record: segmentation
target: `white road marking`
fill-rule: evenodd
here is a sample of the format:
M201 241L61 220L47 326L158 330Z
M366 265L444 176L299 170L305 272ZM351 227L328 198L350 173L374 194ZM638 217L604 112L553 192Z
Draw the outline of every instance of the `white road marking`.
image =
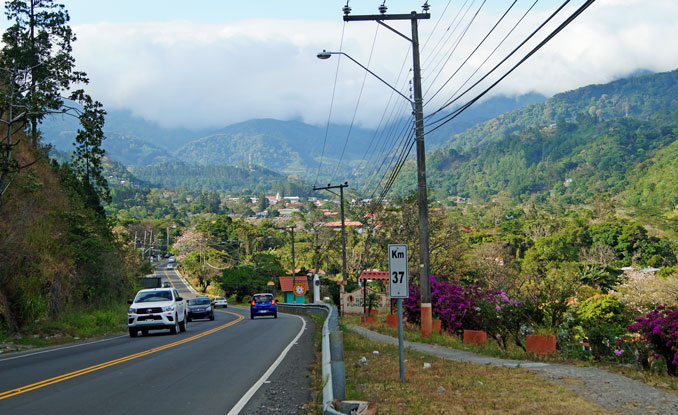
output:
M46 350L39 351L37 352L10 357L0 359L0 363L11 360L42 354L57 351L78 347L84 346L107 341L117 339L124 337L127 337L127 335L120 335L122 336L117 336L109 338L94 341L83 343L62 347Z
M301 329L294 339L290 342L276 360L261 377L245 394L227 414L228 415L238 415L252 397L266 381L279 365L288 353L292 346L294 346L306 327L306 322L301 316L295 316L301 319L303 324Z
M179 277L178 278L190 292L197 295L197 291L189 284L186 281L181 273L180 273L175 269L171 270L174 272L175 276Z

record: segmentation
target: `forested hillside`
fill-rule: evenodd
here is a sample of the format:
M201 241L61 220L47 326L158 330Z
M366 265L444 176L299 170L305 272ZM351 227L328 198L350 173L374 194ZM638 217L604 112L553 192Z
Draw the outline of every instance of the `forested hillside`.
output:
M678 107L678 70L668 72L628 78L601 85L592 85L555 95L546 101L509 112L474 127L460 134L452 136L446 144L440 149L445 151L451 148L462 151L500 140L510 133L532 126L548 126L554 124L560 119L572 122L579 114L584 113L604 120L622 117L646 119L660 111L671 111Z
M678 169L676 139L678 135L678 71L619 80L606 85L591 86L558 95L542 104L536 104L504 115L454 137L450 143L429 157L427 167L431 192L440 200L461 197L484 203L498 197L512 199L515 203L556 197L560 203L574 205L591 202L596 195L608 194L619 207L631 208L644 217L651 217L656 222L673 210L678 202L678 188L674 174ZM415 187L414 162L408 162L394 188L402 194ZM664 217L664 225L673 223L674 219ZM454 148L454 142L462 143L461 148Z
M574 123L562 122L550 127L525 129L510 135L502 140L462 154L450 149L446 154L439 152L431 157L431 170L435 172L436 190L442 194L481 198L486 200L492 196L502 194L510 197L524 200L533 193L546 192L569 197L571 203L579 203L589 199L596 194L605 192L620 193L628 187L631 174L638 164L651 158L657 150L666 147L675 141L678 122L676 115L654 117L649 120L626 118L611 120L600 120L596 117L581 114ZM642 174L635 173L636 179L642 179ZM675 203L664 199L663 205ZM676 198L675 189L672 198Z
M161 187L177 187L182 186L193 189L226 191L234 194L257 195L264 191L269 192L273 189L288 182L288 178L275 172L259 166L254 166L250 169L221 164L217 165L194 166L181 162L172 162L144 167L130 167L131 172L140 179L153 185ZM292 194L304 196L310 192L311 185L299 185Z
M0 339L35 325L50 330L60 318L78 313L93 319L94 312L110 307L116 309L134 291L137 276L148 270L128 243L130 239L124 229L112 227L102 205L109 200L108 182L103 174L103 128L106 113L101 104L81 89L88 81L86 72L76 71L71 51L75 36L68 25L69 17L64 8L49 1L27 3L15 1L4 4L9 27L2 37L0 54L0 112L0 218ZM55 161L48 157L49 146L43 145L40 127L45 117L56 112L78 121L78 126L71 148L73 152L69 160ZM79 103L77 109L63 105L66 100Z

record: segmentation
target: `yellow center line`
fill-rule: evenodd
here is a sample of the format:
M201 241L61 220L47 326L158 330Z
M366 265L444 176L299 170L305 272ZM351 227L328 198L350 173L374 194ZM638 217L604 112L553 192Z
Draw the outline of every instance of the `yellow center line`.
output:
M233 325L243 320L243 316L232 312L222 311L225 313L231 314L237 317L237 319L228 323L185 339L154 348L141 352L78 370L21 387L13 389L0 393L0 400L21 394L86 374L141 357L187 343L201 338Z
M163 274L167 279L172 287L176 289L175 285L173 283L167 271L165 270L161 270Z

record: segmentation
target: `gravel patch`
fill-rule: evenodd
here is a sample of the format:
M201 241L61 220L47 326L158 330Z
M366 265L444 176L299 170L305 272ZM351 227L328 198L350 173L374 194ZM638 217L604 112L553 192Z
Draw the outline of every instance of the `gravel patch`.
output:
M678 396L663 391L638 381L597 368L516 360L502 359L479 355L474 353L433 345L405 341L405 347L429 354L452 360L470 363L529 369L538 372L540 376L551 382L566 386L581 397L597 404L602 408L613 413L637 415L653 414L678 415ZM385 343L398 344L398 339L377 333L358 326L349 325L348 328L368 338Z
M312 405L313 395L311 388L312 384L312 374L310 368L316 360L313 341L315 329L314 321L308 317L304 317L307 327L294 346L290 350L285 358L271 376L254 395L240 413L242 414L263 415L273 414L280 415L295 415L307 413L307 406Z

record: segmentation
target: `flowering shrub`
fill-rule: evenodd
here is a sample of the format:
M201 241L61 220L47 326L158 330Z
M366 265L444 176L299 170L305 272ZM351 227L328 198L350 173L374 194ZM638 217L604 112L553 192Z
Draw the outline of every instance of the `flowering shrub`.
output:
M476 303L484 291L478 285L465 286L455 281L438 281L432 274L431 279L431 302L433 314L441 319L441 326L446 330L455 334L461 334L464 329L480 329L477 319ZM420 288L417 284L411 283L408 298L403 301L404 314L409 322L418 323L421 315L420 302Z
M625 328L630 320L628 313L624 306L616 299L609 295L596 295L584 301L580 304L577 310L577 318L589 342L593 356L598 359L605 356L610 356L614 353L618 358L625 352L618 347L614 347L617 341L625 332Z
M477 302L478 315L477 319L480 326L487 332L490 337L495 339L506 349L510 338L520 347L525 349L523 342L525 331L529 326L533 320L533 315L537 308L535 304L525 300L518 300L514 298L509 298L506 293L499 291L487 291Z
M667 373L672 376L678 375L678 307L660 305L654 310L649 312L646 317L636 318L636 323L628 326L629 330L639 333L641 338L646 344L648 349L652 352L664 358L667 366ZM645 362L641 362L645 367Z
M507 341L512 338L519 346L523 347L523 330L533 318L533 314L539 310L535 303L523 300L510 299L504 292L483 289L478 285L464 285L456 281L438 281L435 276L431 276L431 295L432 311L434 315L440 318L442 327L450 333L461 335L464 329L474 329L486 331L490 337L495 339L507 348ZM404 300L403 305L407 320L416 323L420 322L420 290L418 285L411 284L409 298Z

